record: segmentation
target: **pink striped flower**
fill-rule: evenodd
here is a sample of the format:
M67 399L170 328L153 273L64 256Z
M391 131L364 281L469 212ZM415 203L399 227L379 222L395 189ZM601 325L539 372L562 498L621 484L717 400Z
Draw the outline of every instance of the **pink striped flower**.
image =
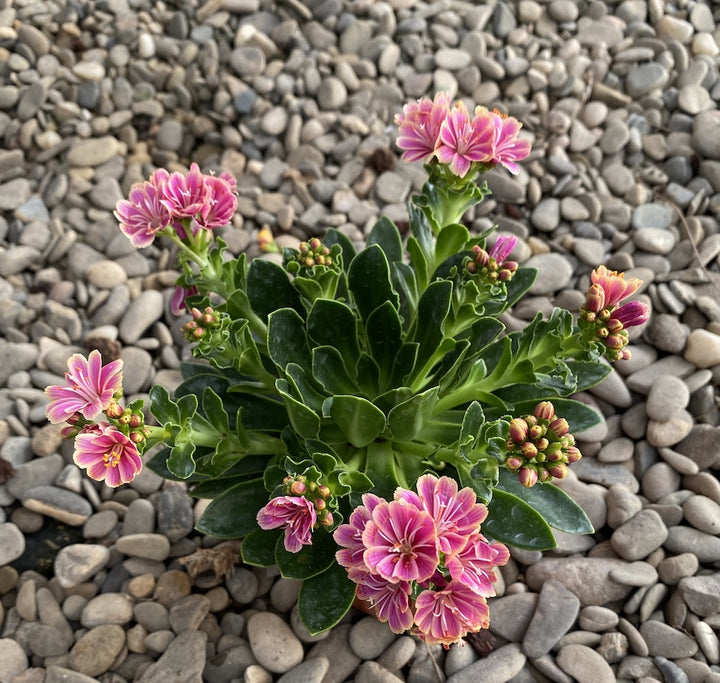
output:
M312 545L312 531L317 521L317 516L314 504L305 497L293 496L280 496L273 499L257 513L257 519L259 526L266 530L278 528L284 528L284 544L287 552L297 553L303 545Z
M437 539L433 518L426 512L402 500L388 502L383 501L373 510L371 518L367 522L361 538L366 548L363 558L368 569L389 581L422 581L432 576L438 563L439 557Z
M494 134L492 147L493 149L491 161L494 164L501 164L516 176L519 172L519 167L516 162L525 158L529 155L531 147L529 141L517 137L522 125L517 119L501 114L496 110L490 111L483 107L479 107L475 110L477 115L491 119L493 123Z
M494 259L499 268L502 266L510 255L517 244L517 237L510 235L498 235L495 243L488 253L489 257Z
M453 580L441 591L424 590L417 598L415 606L415 620L420 638L431 644L441 644L447 648L451 644L457 642L469 632L474 632L489 626L489 610L485 599L471 590L468 586Z
M598 284L602 288L604 299L602 308L611 308L637 291L643 282L639 278L630 278L626 280L623 273L618 274L616 271L609 271L603 264L591 273L591 280L593 284Z
M207 229L219 228L229 224L237 208L237 198L235 194L236 183L234 178L225 172L218 177L210 175L203 176L207 192L206 203L196 220L200 227Z
M205 181L206 177L202 174L197 164L192 163L188 174L183 174L179 172L175 172L170 175L163 187L162 203L170 213L173 220L187 218L192 218L209 208L209 191Z
M131 482L142 469L142 461L135 443L116 427L107 423L99 423L80 432L75 439L75 448L73 459L76 465L87 470L88 476L93 479L104 482L111 487L115 487Z
M457 482L449 477L438 477L428 474L420 477L416 486L418 494L401 488L396 491L395 497L427 512L434 522L440 549L444 554L455 553L464 548L470 535L475 532L487 515L487 507L477 502L476 494L468 487L458 491Z
M395 121L399 128L397 142L398 148L406 150L402 155L402 159L407 162L422 161L429 161L435 150L441 126L450 109L450 98L448 93L439 92L432 101L426 98L404 105L402 114L396 114Z
M117 360L103 366L101 355L97 350L92 350L87 359L80 354L73 354L67 362L68 370L65 374L67 384L49 386L44 390L50 400L46 408L46 415L51 423L60 423L66 421L78 412L86 419L93 420L109 406L116 394L120 394L122 390L122 360Z
M118 220L121 231L129 238L136 247L140 248L149 246L153 241L157 233L167 227L171 222L170 212L163 202L165 184L169 176L163 169L157 169L148 181L137 183L131 188L128 199L118 202L114 215Z
M509 558L509 551L502 543L489 543L486 538L479 533L475 533L469 538L465 547L456 554L446 556L445 561L446 566L452 578L467 586L474 592L484 597L495 596L495 589L493 584L497 579L494 572L494 568L506 564Z
M391 582L378 575L358 569L349 571L349 577L357 583L356 595L359 599L367 601L375 610L378 621L387 622L393 633L403 633L413 625L413 613L410 606L410 598L412 590L410 583L406 581Z
M471 119L468 110L460 100L445 118L441 126L435 153L437 158L441 163L448 164L452 173L461 178L467 174L473 163L490 163L494 155L494 140L495 136L494 121L490 116L476 115Z
M363 505L355 509L351 514L347 524L340 525L333 534L335 542L342 548L336 554L337 563L349 569L355 567L365 567L363 557L366 548L362 540L362 535L367 523L371 518L373 511L382 500L374 494L367 493L362 496Z
M199 293L197 287L194 286L187 288L177 285L175 288L170 304L170 310L175 315L181 315L187 312L187 306L185 303L185 299L191 296L197 295Z
M644 324L649 318L649 309L645 303L638 301L632 301L624 304L616 309L612 314L606 325L608 329L612 332L627 328Z

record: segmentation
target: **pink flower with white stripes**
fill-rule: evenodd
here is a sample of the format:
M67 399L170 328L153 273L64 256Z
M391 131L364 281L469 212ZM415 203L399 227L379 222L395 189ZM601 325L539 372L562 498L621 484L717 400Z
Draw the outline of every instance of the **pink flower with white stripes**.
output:
M111 487L116 487L131 482L142 469L142 461L136 444L116 427L107 423L98 423L82 430L75 438L75 448L73 459L76 465L87 470L88 476L93 479L104 482Z

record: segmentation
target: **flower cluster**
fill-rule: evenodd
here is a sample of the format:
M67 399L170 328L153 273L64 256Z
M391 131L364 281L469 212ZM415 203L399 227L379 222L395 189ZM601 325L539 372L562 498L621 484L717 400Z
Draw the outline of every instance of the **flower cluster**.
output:
M569 425L565 419L556 416L553 404L548 401L541 401L535 408L533 414L511 420L510 425L510 435L506 443L508 454L505 464L510 471L517 472L521 483L526 487L533 487L538 481L545 482L553 478L562 479L567 475L567 464L580 460L582 456L575 444L575 439L569 432Z
M402 113L397 115L395 120L399 127L397 142L399 148L405 150L402 158L406 161L421 161L428 162L435 159L442 164L446 164L454 175L461 178L500 164L514 174L520 172L516 162L527 157L531 151L529 142L518 137L521 125L517 120L485 107L477 107L472 115L461 100L451 107L449 94L440 92L431 100L425 98L405 105Z
M122 359L103 365L100 353L94 349L87 358L75 353L68 361L68 370L65 374L66 384L49 386L45 390L49 400L46 409L47 418L54 424L67 423L62 435L75 438L74 462L81 468L87 468L88 476L114 487L131 482L140 471L142 466L138 445L144 443L147 435L142 411L131 408L123 409L116 400L122 396ZM98 422L94 422L103 412L106 419Z
M197 342L205 336L207 331L212 331L220 328L222 323L220 313L208 305L202 311L193 307L190 312L192 316L192 320L185 324L182 329L182 334L187 341L193 342Z
M492 283L509 281L517 270L518 264L514 261L507 260L517 243L517 238L513 236L500 235L489 252L476 245L472 249L473 256L466 264L467 271L473 275L477 274Z
M304 269L308 270L312 269L316 266L326 266L330 267L335 264L331 252L330 248L322 244L321 239L314 238L305 242L301 242L296 252L287 253L286 262L286 268L291 274L296 274Z
M417 493L399 487L393 500L389 502L371 493L363 494L363 505L354 510L347 524L340 525L333 535L341 549L335 554L339 564L347 568L350 579L357 584L356 595L374 607L380 620L387 621L394 632L401 633L415 625L417 634L428 643L440 643L447 647L469 633L489 626L489 612L486 599L494 594L495 568L508 562L509 554L505 545L489 542L480 532L480 526L487 515L487 507L477 502L475 493L469 487L459 490L454 480L444 476L439 478L428 474L420 477L417 483Z
M587 340L599 344L610 361L630 359L631 353L626 347L628 343L628 328L644 324L649 319L649 311L647 305L639 301L632 301L619 305L623 301L636 292L643 282L636 278L625 279L624 274L609 270L604 266L600 266L591 273L592 283L588 291L586 302L580 312L579 326Z
M118 202L115 214L120 223L120 229L136 247L148 247L157 234L172 226L182 238L189 231L193 233L200 229L210 230L227 225L231 220L237 208L236 181L230 174L224 172L217 176L203 174L194 162L187 174L176 172L171 174L163 169L157 169L147 181L135 184L130 191L128 199Z
M274 498L257 513L258 526L266 530L284 528L284 544L287 552L297 553L303 545L312 545L312 533L318 524L329 528L334 522L328 503L330 496L330 490L327 486L311 481L301 475L297 477L286 477L283 483L283 495Z

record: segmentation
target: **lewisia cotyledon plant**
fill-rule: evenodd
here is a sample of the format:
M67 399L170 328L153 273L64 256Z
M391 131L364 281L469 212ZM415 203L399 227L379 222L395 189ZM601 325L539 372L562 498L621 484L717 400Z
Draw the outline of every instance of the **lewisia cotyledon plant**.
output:
M558 307L545 319L540 313L522 330L508 332L499 318L531 287L536 273L513 260L517 238L510 234L473 234L461 223L463 215L489 193L481 175L498 165L515 174L531 149L517 119L479 106L472 110L442 93L407 104L397 116L399 146L407 162L424 162L429 180L408 203L410 233L405 240L390 219L380 218L360 252L335 228L282 253L282 266L265 259L229 258L217 230L231 221L237 206L236 182L229 174L205 174L193 163L188 173L157 171L133 188L115 211L122 231L138 248L164 238L178 246L180 274L171 311L188 315L181 329L197 361L181 364L184 380L171 397L163 386L151 389L149 407L157 425L145 424L142 399L123 403L120 361L103 364L98 353L70 358L64 384L48 388L47 415L75 440L74 461L93 478L113 487L133 480L145 455L146 465L166 478L186 482L193 496L212 499L197 524L198 531L221 538L241 538L245 563L278 566L283 576L304 581L299 596L300 617L313 634L337 624L356 598L368 602L395 633L411 629L425 640L447 646L488 625L487 599L494 595L498 569L508 560L508 545L541 551L556 546L552 528L583 534L594 531L583 511L553 481L562 480L581 455L573 436L602 419L594 410L568 397L601 381L611 369L599 357L628 359L628 329L647 321L648 307L636 298L641 282L598 266L578 319ZM257 237L263 251L278 250L267 227Z

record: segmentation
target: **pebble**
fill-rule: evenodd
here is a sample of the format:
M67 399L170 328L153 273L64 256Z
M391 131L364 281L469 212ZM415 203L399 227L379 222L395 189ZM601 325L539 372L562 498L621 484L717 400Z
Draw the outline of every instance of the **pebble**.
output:
M680 594L687 605L695 614L704 617L708 617L720 611L720 578L715 574L707 575L689 576L681 578L678 585ZM691 562L688 562L688 569ZM701 559L696 556L696 560Z
M392 642L396 636L389 628L387 622L380 622L374 617L368 616L355 624L352 628L349 635L349 644L355 655L362 659L369 660L377 658Z
M91 544L73 544L60 549L56 556L53 568L55 576L62 588L71 588L93 577L101 568L105 566L110 558L110 551L106 546Z
M589 647L579 644L567 644L558 651L556 659L558 666L566 673L578 681L588 680L597 681L597 683L611 683L616 680L615 675L607 661L598 653Z
M259 663L269 671L276 673L285 673L302 662L304 654L302 644L292 631L286 622L273 613L261 612L252 616L248 622L248 637L253 654Z
M9 564L18 558L24 553L26 545L25 538L23 534L14 523L9 522L5 523L0 523L0 566Z
M714 366L720 364L720 335L703 329L694 329L688 337L684 353L684 359L699 368L709 368Z
M148 667L139 679L139 683L165 683L170 680L189 683L193 681L200 681L206 660L206 651L207 635L201 631L185 631L172 640L160 658Z
M650 655L661 655L673 659L684 657L692 657L698 650L697 642L686 634L662 622L651 619L641 624L639 628L641 634L648 645Z
M561 583L555 580L548 580L542 586L534 614L529 623L523 639L523 651L531 659L541 656L549 652L558 641L570 628L577 618L580 608L580 602L577 596L569 590Z
M117 551L132 557L136 557L159 561L163 561L168 557L170 550L170 543L167 537L160 534L140 533L121 536L115 543L115 548Z
M664 544L665 549L674 553L690 553L695 554L700 562L715 562L720 561L720 538L715 537L693 528L681 526L673 526L668 529L668 536Z
M85 498L73 492L53 486L37 486L27 490L22 497L22 503L29 510L51 517L71 526L82 526L92 513L92 508Z
M164 303L161 293L155 290L145 290L132 302L120 321L118 328L120 337L124 343L131 344L137 341L148 328L162 316Z
M661 546L667 537L667 530L659 514L652 510L639 510L634 516L613 532L610 541L613 548L620 557L629 561L639 560L644 558Z
M86 634L82 636L72 648L70 652L69 662L74 670L89 676L99 676L109 670L125 645L125 631L120 626L113 624L107 624L90 629Z
M518 674L525 664L526 658L518 644L511 643L494 650L486 657L475 662L468 667L448 677L447 683L474 683L478 681L508 681Z
M523 265L529 268L536 268L538 272L537 278L531 287L530 292L537 295L546 294L550 294L565 288L568 284L572 275L572 268L566 259L559 255L560 254L541 254L533 256L526 262Z

